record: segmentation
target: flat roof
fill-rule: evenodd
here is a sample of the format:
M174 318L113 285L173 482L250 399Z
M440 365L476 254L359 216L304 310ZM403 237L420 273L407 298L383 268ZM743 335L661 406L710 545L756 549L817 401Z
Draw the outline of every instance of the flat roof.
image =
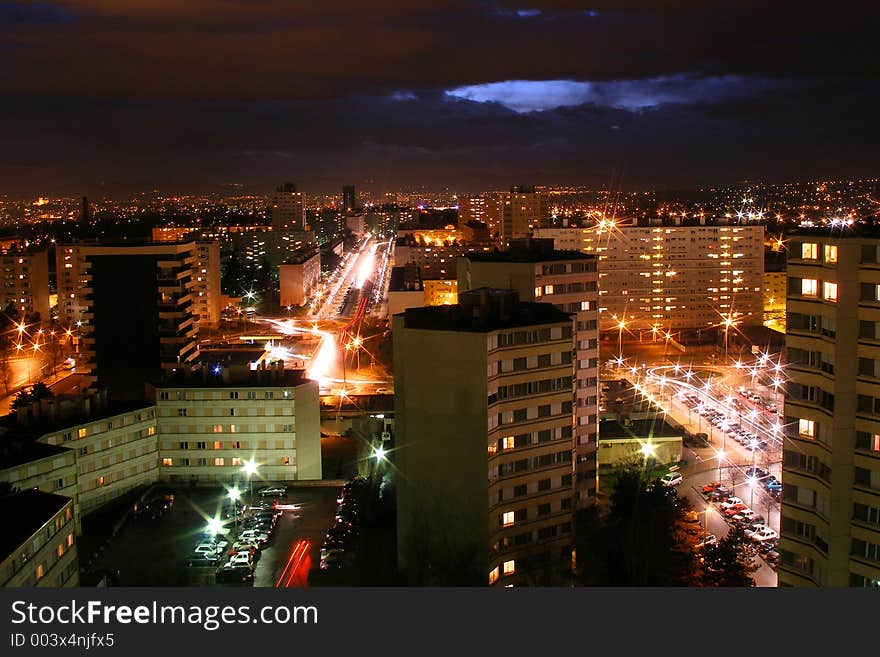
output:
M615 419L601 419L599 427L599 440L612 439L630 439L660 438L667 437L671 438L683 436L683 431L674 429L660 415L650 418L629 420L627 426Z
M62 454L71 450L64 447L47 444L33 440L23 440L12 436L0 435L0 469L6 469L34 461Z
M0 534L0 559L5 559L11 555L13 551L25 543L47 522L69 502L71 498L51 493L43 492L36 489L31 489L0 498L0 515L3 519L4 530Z
M478 315L479 305L450 305L409 308L397 315L403 317L405 328L429 330L438 330L468 332L488 332L503 329L559 323L571 323L573 315L559 310L551 304L518 301L510 304L503 309L491 308L486 314Z
M275 369L270 367L263 370L251 370L246 367L234 367L230 372L225 368L217 374L213 368L206 368L191 373L182 371L169 374L162 379L153 384L155 388L218 388L251 387L278 387L287 386L294 387L310 382L304 369Z
M856 239L863 239L880 238L880 224L860 222L856 222L850 225L842 225L833 227L829 225L812 227L798 227L786 233L785 238L807 237L816 238L841 239L851 238ZM794 253L792 257L797 257L800 255Z

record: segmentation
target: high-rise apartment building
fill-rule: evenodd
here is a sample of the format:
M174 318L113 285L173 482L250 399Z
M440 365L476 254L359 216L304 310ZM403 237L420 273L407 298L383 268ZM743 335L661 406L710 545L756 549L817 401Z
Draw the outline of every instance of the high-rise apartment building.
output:
M576 355L573 365L576 382L576 402L574 412L574 449L576 501L579 508L594 503L597 488L598 398L598 286L597 257L574 251L554 251L552 240L513 240L507 251L467 255L460 258L457 267L459 292L484 287L515 289L522 300L550 303L560 310L576 316Z
M66 325L72 325L82 320L89 304L81 291L86 284L87 258L102 248L98 243L59 244L56 249L56 282L58 293L58 320ZM216 326L219 322L222 309L221 298L221 273L222 267L219 242L215 239L194 242L194 261L190 287L193 297L193 312L198 326ZM153 241L159 246L178 242L183 235L176 229L153 229ZM194 229L180 229L186 231L192 238ZM138 246L113 248L138 248Z
M880 238L873 229L846 228L847 234L809 229L792 235L788 241L787 350L787 377L783 455L783 495L781 521L779 580L780 586L880 586Z
M501 200L497 194L484 194L482 195L460 196L458 200L459 204L459 216L458 221L459 229L471 222L479 222L485 224L492 235L499 233L502 216L501 210L502 206Z
M288 182L278 188L269 196L269 204L271 220L271 226L276 229L283 229L293 231L302 231L306 230L304 198L302 192L298 192L295 183Z
M0 287L0 309L14 309L21 319L31 318L46 321L50 319L48 264L47 251L31 249L17 246L3 251L0 260L2 283Z
M537 192L534 186L514 186L504 198L502 210L501 236L503 241L508 242L513 239L524 238L531 236L533 228L545 227L549 226L549 199L547 194L543 192Z
M59 246L62 257L59 263L60 274L70 274L70 279L59 278L59 297L62 289L72 297L68 300L84 306L80 321L83 349L80 358L82 368L98 386L108 388L115 398L143 396L143 383L154 379L166 370L187 368L197 356L196 326L192 288L196 259L194 243L116 246Z
M279 265L280 302L281 306L301 306L307 303L319 287L321 278L320 249L301 251L286 262Z
M575 395L572 366L574 323L572 316L549 304L520 302L515 291L482 289L461 294L457 305L411 308L393 317L395 395L398 526L398 565L413 582L431 581L431 572L445 572L443 579L485 585L539 584L556 583L570 570L573 514L572 417Z
M342 189L342 210L346 213L352 213L358 208L355 186L353 185L345 185Z
M656 327L664 329L707 328L720 326L728 317L741 325L760 325L763 320L764 227L760 225L662 223L654 221L646 224L620 225L603 222L591 228L555 228L534 230L534 237L554 239L557 248L573 248L599 256L599 317L601 330L617 330L619 321L624 321L628 331L639 332Z

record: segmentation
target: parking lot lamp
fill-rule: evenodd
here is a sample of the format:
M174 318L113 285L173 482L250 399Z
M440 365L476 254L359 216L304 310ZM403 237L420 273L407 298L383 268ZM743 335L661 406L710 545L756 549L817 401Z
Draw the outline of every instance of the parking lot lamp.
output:
M222 523L220 519L215 517L208 520L206 531L214 536L222 531Z
M244 461L243 470L246 475L247 475L249 484L250 498L250 503L253 504L253 477L256 473L258 468L256 462L252 459Z
M227 495L229 499L233 502L233 507L236 513L235 520L236 526L239 520L238 505L240 501L241 497L241 491L238 486L234 486L228 489Z

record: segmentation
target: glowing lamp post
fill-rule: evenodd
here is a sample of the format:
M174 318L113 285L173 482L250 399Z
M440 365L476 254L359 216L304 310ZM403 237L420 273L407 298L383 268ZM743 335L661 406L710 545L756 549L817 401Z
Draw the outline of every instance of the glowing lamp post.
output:
M222 530L222 523L220 519L215 517L208 520L206 530L209 534L214 535L219 534Z
M251 459L244 462L243 468L243 472L247 475L249 484L250 494L250 503L253 504L253 477L257 472L258 467L255 461Z
M235 512L235 522L237 526L239 519L238 504L241 498L241 490L236 486L232 486L234 487L228 489L227 494L228 498L232 501Z

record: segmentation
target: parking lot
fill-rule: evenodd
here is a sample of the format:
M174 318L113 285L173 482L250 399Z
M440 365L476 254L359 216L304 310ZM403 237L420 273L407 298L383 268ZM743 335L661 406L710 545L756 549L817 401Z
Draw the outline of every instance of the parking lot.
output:
M188 567L186 563L207 527L209 520L217 515L226 500L226 489L157 490L155 494L167 493L175 496L172 508L155 519L129 519L96 560L93 568L118 574L118 584L124 586L209 586L215 584L216 567ZM308 486L288 489L287 495L278 500L282 513L269 541L261 551L255 562L253 581L223 585L236 586L301 586L307 584L309 571L318 568L321 543L333 520L337 496L340 490L339 486ZM230 548L237 534L235 525L228 525L223 531Z

